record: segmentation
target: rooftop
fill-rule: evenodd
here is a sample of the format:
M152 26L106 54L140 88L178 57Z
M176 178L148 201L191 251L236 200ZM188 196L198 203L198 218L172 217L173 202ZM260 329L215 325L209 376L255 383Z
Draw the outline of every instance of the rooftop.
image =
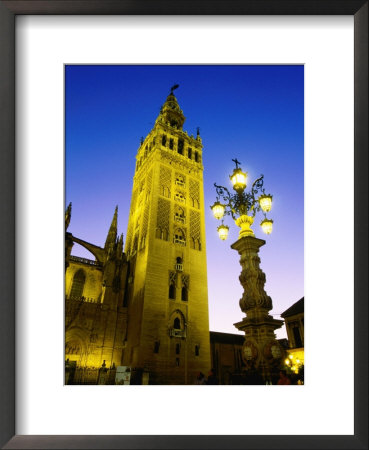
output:
M284 318L292 316L304 312L304 298L303 296L300 300L295 303L281 314L282 317Z

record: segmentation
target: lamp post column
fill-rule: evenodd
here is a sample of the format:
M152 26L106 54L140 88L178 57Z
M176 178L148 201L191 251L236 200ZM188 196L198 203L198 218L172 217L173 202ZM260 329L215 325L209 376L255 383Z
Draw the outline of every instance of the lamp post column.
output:
M276 339L274 331L283 325L283 321L275 319L268 313L272 308L272 300L267 294L264 289L266 278L264 273L260 267L259 249L265 244L264 240L248 235L239 238L231 247L239 253L242 270L239 278L240 282L244 289L243 295L239 302L241 309L246 315L241 322L235 323L234 326L239 330L245 332L245 340L242 351L242 357L248 371L255 371L262 376L264 381L270 381L273 375L278 372L284 357L284 351Z

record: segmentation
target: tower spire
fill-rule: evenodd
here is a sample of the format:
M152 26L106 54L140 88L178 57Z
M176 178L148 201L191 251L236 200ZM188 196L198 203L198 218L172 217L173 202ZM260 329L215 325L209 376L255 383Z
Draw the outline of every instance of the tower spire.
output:
M156 122L160 122L166 124L172 128L182 130L183 125L185 121L185 117L178 103L173 91L179 87L177 83L176 85L172 86L165 102L161 108L159 115Z
M106 240L104 248L107 249L112 245L114 245L116 241L117 233L117 222L118 210L118 206L116 206L114 214L109 230Z

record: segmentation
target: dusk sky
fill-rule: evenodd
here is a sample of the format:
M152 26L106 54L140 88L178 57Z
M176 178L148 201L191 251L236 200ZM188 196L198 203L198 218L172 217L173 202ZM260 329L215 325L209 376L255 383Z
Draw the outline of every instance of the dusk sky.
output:
M229 237L225 242L218 239L217 228L219 221L214 220L210 207L216 196L214 182L231 188L229 177L235 167L231 159L238 158L243 170L248 172L249 185L263 173L265 190L273 195L273 207L268 216L274 220L273 234L266 236L259 225L263 215L257 214L253 227L256 236L267 241L260 251L261 267L266 275L266 292L272 299L275 318L304 295L304 66L229 66L153 65L87 66L65 66L66 204L72 202L72 219L68 230L75 236L100 246L104 244L116 205L118 205L118 232L126 235L136 154L140 141L151 130L172 85L180 84L175 94L186 119L183 129L194 136L199 125L203 144L204 185L210 330L233 333L240 333L233 325L244 317L238 303L243 291L238 279L241 270L238 253L229 246L237 240L239 229L228 215L225 221L230 227ZM71 254L94 259L85 249L75 244ZM277 337L286 337L284 328L277 331Z

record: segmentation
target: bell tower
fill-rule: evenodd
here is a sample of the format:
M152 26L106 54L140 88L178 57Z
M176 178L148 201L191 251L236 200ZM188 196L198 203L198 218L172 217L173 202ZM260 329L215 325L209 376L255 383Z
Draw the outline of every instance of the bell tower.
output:
M204 209L202 143L198 128L196 137L188 135L183 129L185 118L173 92L179 85L174 85L160 111L153 128L141 144L137 153L125 250L130 266L128 312L128 328L123 361L125 365L149 374L149 382L153 384L193 384L197 373L201 370L206 376L210 368L210 354Z

